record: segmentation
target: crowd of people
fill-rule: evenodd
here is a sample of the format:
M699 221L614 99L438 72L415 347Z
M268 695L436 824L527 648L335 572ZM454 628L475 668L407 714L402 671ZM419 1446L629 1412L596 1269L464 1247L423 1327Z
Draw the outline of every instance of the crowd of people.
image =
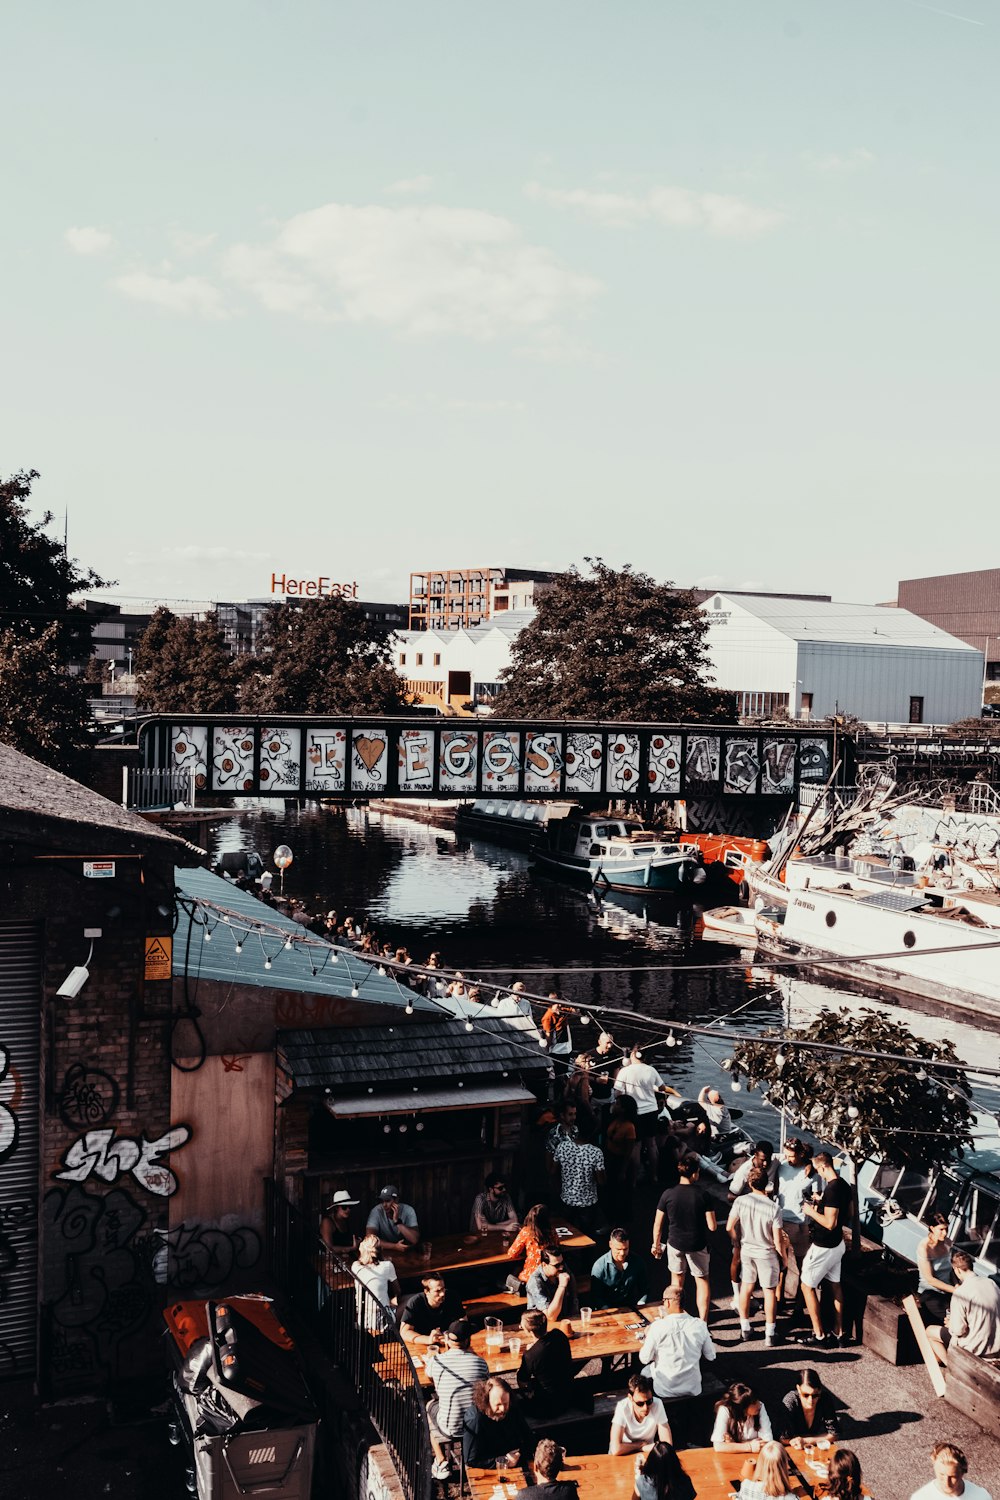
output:
M402 1299L394 1257L405 1257L421 1238L417 1213L390 1183L380 1191L359 1239L349 1218L358 1203L343 1190L336 1192L321 1222L322 1239L332 1250L356 1249L353 1274L398 1321L402 1339L420 1352L435 1390L428 1412L437 1479L451 1478L454 1447L461 1445L466 1464L485 1467L532 1460L537 1484L525 1493L561 1500L561 1449L548 1438L532 1449L532 1423L590 1409L586 1385L575 1378L574 1327L582 1305L578 1277L565 1255L556 1223L561 1218L608 1245L585 1270L589 1308L643 1308L667 1272L659 1314L647 1323L633 1374L612 1416L609 1453L636 1457L634 1492L638 1500L683 1496L686 1480L674 1453L709 1436L704 1413L704 1370L718 1355L709 1326L718 1312L711 1276L722 1211L731 1251L729 1279L742 1342L752 1340L755 1292L763 1302L762 1348L789 1341L811 1349L832 1349L846 1342L841 1272L852 1192L831 1155L792 1137L778 1151L763 1139L733 1159L727 1184L703 1182L703 1152L716 1161L733 1139L733 1114L711 1086L685 1100L635 1048L623 1056L604 1032L591 1053L569 1057L557 1098L539 1119L547 1190L520 1218L508 1178L491 1173L468 1208L472 1233L501 1232L511 1266L505 1289L526 1298L519 1327L508 1345L520 1358L509 1378L493 1374L472 1347L473 1323L442 1273L424 1274L420 1291ZM839 1408L814 1367L803 1367L777 1410L769 1410L751 1383L733 1382L716 1401L709 1440L718 1451L746 1454L740 1500L775 1500L793 1492L786 1448L814 1440L830 1446L828 1492L842 1500L860 1500L859 1460L839 1446ZM921 1253L921 1284L941 1320L931 1331L945 1360L951 1339L974 1352L1000 1352L1000 1292L947 1244L946 1227L933 1224ZM966 1494L981 1500L986 1492L964 1480L965 1458L953 1443L935 1447L933 1480L914 1500ZM630 1221L641 1177L658 1193L646 1255L634 1250ZM542 1028L550 1046L571 1046L568 1009L554 999ZM803 1305L803 1327L793 1329L799 1294ZM687 1280L693 1281L692 1312L685 1309ZM781 1311L790 1316L779 1341ZM944 1485L946 1470L959 1487Z

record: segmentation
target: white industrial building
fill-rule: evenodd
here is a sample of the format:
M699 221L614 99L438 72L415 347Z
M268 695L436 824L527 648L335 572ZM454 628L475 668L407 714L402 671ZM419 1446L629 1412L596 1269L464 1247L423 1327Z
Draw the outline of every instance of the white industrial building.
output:
M489 702L499 686L501 670L510 665L512 641L534 617L536 611L529 609L508 613L468 629L422 629L398 632L393 636L395 665L415 703L462 710Z
M710 623L706 642L717 687L737 693L740 716L784 712L792 719L821 719L841 711L868 722L947 724L981 713L984 654L905 609L774 596L718 592L700 604Z

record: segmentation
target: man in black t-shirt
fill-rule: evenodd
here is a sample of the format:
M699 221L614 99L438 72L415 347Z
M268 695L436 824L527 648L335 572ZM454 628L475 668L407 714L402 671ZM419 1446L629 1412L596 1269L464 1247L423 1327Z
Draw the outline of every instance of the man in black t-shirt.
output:
M801 1208L809 1227L811 1244L802 1262L801 1285L812 1329L797 1342L828 1347L840 1343L843 1336L843 1297L841 1285L841 1265L845 1251L844 1228L849 1222L852 1198L850 1186L838 1176L829 1152L814 1152L813 1161L822 1189L822 1197L816 1198L806 1188ZM834 1328L832 1334L825 1333L822 1321L820 1292L823 1281L829 1281L833 1292L834 1312Z
M407 1345L430 1345L444 1342L444 1332L450 1324L464 1317L463 1304L446 1289L443 1277L437 1274L428 1274L421 1279L422 1291L411 1295L403 1305L400 1315L400 1332Z
M687 1153L679 1162L680 1183L662 1193L655 1213L651 1253L658 1260L662 1255L665 1234L671 1286L682 1290L687 1270L695 1277L698 1314L707 1324L711 1298L708 1237L716 1228L717 1220L711 1201L699 1185L701 1158L695 1153Z

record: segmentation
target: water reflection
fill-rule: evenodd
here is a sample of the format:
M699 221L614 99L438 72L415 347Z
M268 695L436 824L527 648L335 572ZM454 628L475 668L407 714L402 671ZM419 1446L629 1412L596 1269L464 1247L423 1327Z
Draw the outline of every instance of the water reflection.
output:
M269 804L212 827L212 857L228 849L255 848L267 861L279 843L289 843L296 857L286 877L286 889L313 910L334 908L341 914L366 915L383 940L406 945L418 963L439 949L446 965L502 985L522 977L531 991L543 995L555 988L584 1012L589 1007L611 1007L622 1013L610 1027L622 1044L661 1037L668 1020L723 1024L728 1017L747 1030L811 1019L822 1004L856 1006L888 1003L919 1035L953 1038L963 1061L997 1064L997 1037L977 1026L925 1014L904 1000L879 1003L850 993L846 987L789 977L753 962L731 945L707 942L696 935L693 909L658 898L645 905L642 897L621 893L597 901L569 885L533 874L525 853L477 841L459 848L444 831L370 808L331 812L318 805L284 808ZM729 1089L719 1064L729 1051L722 1034L717 1038L678 1037L676 1047L660 1043L651 1058L677 1088L688 1094L709 1082ZM745 1124L754 1132L776 1136L776 1119L755 1097L742 1092L729 1101L746 1109ZM576 1023L574 1041L579 1048L591 1045L598 1027ZM976 1089L979 1101L995 1108L999 1097L994 1089Z

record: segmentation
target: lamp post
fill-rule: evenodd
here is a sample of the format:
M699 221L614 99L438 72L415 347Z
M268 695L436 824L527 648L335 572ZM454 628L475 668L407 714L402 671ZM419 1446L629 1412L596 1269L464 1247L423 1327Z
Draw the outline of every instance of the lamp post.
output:
M985 706L985 697L987 682L988 658L988 649L990 636L986 636L984 643L984 660L982 690L981 698L982 702L981 706Z

